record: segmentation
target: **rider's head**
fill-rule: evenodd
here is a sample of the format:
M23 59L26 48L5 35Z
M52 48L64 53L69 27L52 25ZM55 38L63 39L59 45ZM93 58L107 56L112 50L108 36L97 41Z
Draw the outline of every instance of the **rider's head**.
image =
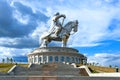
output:
M60 15L60 14L61 13L57 12L56 11L55 16Z

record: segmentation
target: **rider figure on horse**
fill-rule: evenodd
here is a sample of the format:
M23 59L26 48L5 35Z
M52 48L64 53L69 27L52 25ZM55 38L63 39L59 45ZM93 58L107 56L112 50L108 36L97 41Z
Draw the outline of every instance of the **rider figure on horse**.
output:
M64 14L60 14L58 11L53 17L52 19L52 23L51 27L53 27L49 30L51 35L51 33L54 33L56 38L57 36L58 38L58 36L62 28L63 22L66 17ZM62 22L58 21L61 20L59 19L63 17L64 18Z

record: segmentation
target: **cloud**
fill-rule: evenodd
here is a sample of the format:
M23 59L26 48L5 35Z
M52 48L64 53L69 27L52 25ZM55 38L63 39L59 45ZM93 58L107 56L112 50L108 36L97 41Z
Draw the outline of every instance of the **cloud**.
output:
M24 49L20 49L12 48L0 47L0 60L3 58L17 56L27 56L27 54L31 51L33 50L30 49L26 49L28 48Z
M44 25L43 27L43 24L45 23L40 23L42 24L39 24L38 28L37 26L36 29L32 32L34 33L31 33L27 36L22 37L18 38L0 38L0 42L1 40L0 45L1 46L2 46L10 48L35 48L40 46L40 42L42 41L39 41L39 39L41 35L43 32L43 31L47 31L47 29ZM40 25L41 25L42 25L41 27Z
M13 5L7 4L9 3L5 1L1 1L0 10L1 10L0 13L1 11L0 18L0 45L6 47L20 48L24 48L29 47L27 48L33 47L31 48L36 47L40 44L39 43L38 39L36 40L33 36L33 34L36 35L34 34L37 28L37 31L39 31L43 29L44 31L44 28L46 29L46 27L43 27L42 26L40 23L46 24L45 23L47 19L49 18L45 16L45 15L38 11L34 13L30 7L26 6L19 2L15 2L11 4ZM30 35L31 33L32 35L32 36ZM4 11L3 9L4 7ZM42 30L41 32L43 32ZM38 34L40 34L39 32Z
M34 12L31 8L31 7L26 6L19 2L9 2L1 0L0 3L0 34L0 57L9 57L23 55L27 54L32 50L37 47L39 47L39 35L47 28L42 25L45 24L48 18L48 17L39 11Z
M92 56L88 56L88 63L93 63L91 62L99 63L99 65L106 66L112 65L113 66L120 66L119 61L120 63L120 54L118 53L96 53Z
M45 16L45 15L38 11L35 13L33 12L31 8L24 5L18 2L16 2L12 5L11 5L4 1L0 1L2 2L0 4L1 4L0 9L1 10L0 13L1 11L0 18L0 36L3 37L13 37L11 38L17 37L21 37L26 36L30 33L39 25L37 23L38 21L41 22L39 21L43 22L47 22L45 21L49 18Z
M120 41L120 34L119 36L120 32L120 18L118 19L114 19L112 20L110 25L109 26L109 33L111 34L108 34L108 38L115 40Z
M35 48L40 46L40 41L41 43L40 38L40 36L45 32L43 31L47 31L48 30L45 23L43 22L37 22L38 26L37 26L35 30L34 28L34 30L31 34L30 32L27 36L12 38L8 37L4 38L5 37L1 38L0 39L0 46L2 46L10 48Z
M101 41L108 40L117 40L118 37L119 39L119 34L118 36L119 32L118 32L120 28L120 27L114 26L114 31L110 32L109 30L109 26L112 22L111 21L115 18L113 17L117 14L120 14L115 12L119 10L111 10L111 8L108 10L110 10L109 14L106 8L105 9L91 10L90 9L86 10L81 10L80 13L79 12L75 12L79 14L78 17L77 15L79 22L79 26L78 30L79 29L75 36L77 38L73 40L73 44L70 46L94 46L101 45ZM118 24L117 22L116 24ZM72 36L71 38L73 38ZM120 21L120 18L119 19Z

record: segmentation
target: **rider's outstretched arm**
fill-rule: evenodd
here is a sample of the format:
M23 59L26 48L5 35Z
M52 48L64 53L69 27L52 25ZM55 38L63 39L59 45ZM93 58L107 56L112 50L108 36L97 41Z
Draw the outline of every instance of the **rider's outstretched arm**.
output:
M63 15L59 15L55 17L55 21L58 21L56 20L62 17L66 18L66 16L62 14Z

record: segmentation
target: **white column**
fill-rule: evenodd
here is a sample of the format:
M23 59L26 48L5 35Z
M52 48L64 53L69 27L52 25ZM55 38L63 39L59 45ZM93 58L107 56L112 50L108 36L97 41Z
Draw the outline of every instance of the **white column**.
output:
M49 61L49 56L46 56L46 63L50 62Z
M29 59L29 63L32 63L32 56L30 56Z
M40 64L39 54L38 57L38 64Z
M36 59L37 65L39 63L39 59L38 54L36 57L37 61Z
M34 60L34 55L32 56L32 60L33 62L31 63L35 63Z
M41 63L43 63L43 54L41 57Z

